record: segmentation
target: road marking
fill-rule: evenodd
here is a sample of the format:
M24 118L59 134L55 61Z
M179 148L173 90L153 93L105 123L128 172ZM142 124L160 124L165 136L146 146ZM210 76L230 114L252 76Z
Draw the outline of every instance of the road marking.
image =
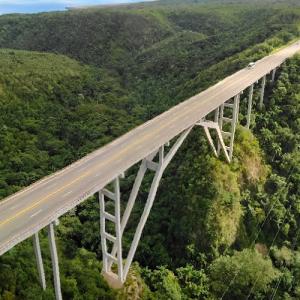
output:
M81 171L85 170L90 167L91 167L90 163L88 163L84 165L79 168L79 171Z
M31 215L30 218L32 218L36 216L42 212L42 209L40 209L40 210Z
M65 197L71 194L72 192L73 191L69 191L62 196Z
M9 208L11 210L15 209L18 205L15 205Z
M49 190L56 187L57 185L57 183L53 183L55 184L51 184L50 186L46 187L46 190Z
M9 208L10 210L14 210L14 209L19 207L22 206L23 203L18 203Z

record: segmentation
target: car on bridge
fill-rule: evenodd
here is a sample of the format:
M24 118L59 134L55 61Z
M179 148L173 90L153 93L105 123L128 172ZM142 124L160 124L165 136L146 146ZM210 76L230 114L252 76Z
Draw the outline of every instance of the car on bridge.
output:
M255 68L253 67L257 64L254 62L250 62L247 67L249 69Z

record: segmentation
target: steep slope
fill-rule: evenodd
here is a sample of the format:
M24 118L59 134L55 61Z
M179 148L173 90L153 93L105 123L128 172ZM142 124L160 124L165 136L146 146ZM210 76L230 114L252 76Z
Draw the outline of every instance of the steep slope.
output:
M0 198L5 196L28 184L44 175L64 166L69 163L120 135L136 124L127 113L114 103L121 101L124 106L127 101L123 91L119 87L104 71L84 66L77 62L66 57L41 53L10 50L0 50L0 146Z

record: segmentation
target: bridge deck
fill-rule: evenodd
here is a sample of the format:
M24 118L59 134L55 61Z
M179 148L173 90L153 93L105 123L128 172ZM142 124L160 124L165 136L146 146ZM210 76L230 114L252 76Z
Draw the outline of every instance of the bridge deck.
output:
M279 66L287 59L300 50L300 43L295 43L257 62L253 69L243 69L228 77L217 84L131 131L109 144L94 152L66 168L32 185L0 202L0 256L15 245L38 231L99 190L114 179L114 178L170 140L187 128L191 126L226 101L247 88L275 68Z

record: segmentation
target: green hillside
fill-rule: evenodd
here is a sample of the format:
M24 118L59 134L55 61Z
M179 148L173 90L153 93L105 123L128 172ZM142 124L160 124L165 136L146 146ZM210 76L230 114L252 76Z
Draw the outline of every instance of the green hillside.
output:
M235 4L242 1L224 1L206 5L204 1L160 1L156 3L138 4L132 6L30 15L0 15L0 199L83 156L163 111L204 89L235 71L283 46L299 36L300 8L285 5L251 4ZM96 199L92 198L62 218L57 230L58 247L64 299L184 299L216 300L269 299L295 300L300 298L300 272L298 240L300 232L300 158L299 154L300 134L300 57L296 56L279 70L275 86L267 85L265 106L262 112L255 110L250 132L239 125L236 141L234 162L229 165L223 160L214 158L200 127L194 130L167 170L141 240L130 275L123 289L115 292L107 286L101 275L101 251L99 227L99 209ZM44 293L40 290L31 241L25 241L0 258L0 300L54 299L49 248L47 243L46 232L42 232L41 242L44 256L48 288ZM126 254L145 201L145 192L141 192L123 241ZM122 185L122 196L127 200L136 170L134 167L128 171ZM146 178L142 191L146 191L152 176ZM246 100L242 98L241 112L245 112ZM256 104L260 95L258 89L254 98ZM241 113L240 120L242 125L245 120Z
M67 57L44 53L8 50L2 49L0 53L0 99L1 103L0 110L0 149L1 164L0 179L0 196L5 196L49 173L68 164L94 149L105 144L131 128L137 123L134 117L129 117L125 109L114 103L122 101L125 106L127 99L124 92L117 83L102 70L85 66Z
M275 36L282 40L277 44L284 44L299 33L299 9L274 6L256 5L200 5L196 3L186 4L182 1L177 4L171 5L162 2L132 5L128 8L92 9L46 14L28 15L9 15L0 17L0 47L50 52L63 54L87 64L103 68L116 79L118 78L122 87L131 93L132 102L142 106L141 117L146 120L207 86L197 84L197 89L185 88L186 81L191 80L209 68L242 51Z

